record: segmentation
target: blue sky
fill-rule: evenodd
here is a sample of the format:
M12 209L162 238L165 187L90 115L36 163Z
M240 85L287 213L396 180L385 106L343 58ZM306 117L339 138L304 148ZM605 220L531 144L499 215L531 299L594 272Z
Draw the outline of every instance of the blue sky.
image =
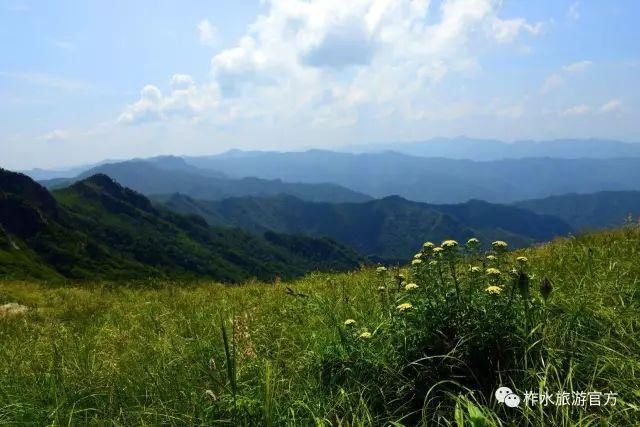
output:
M233 148L256 149L297 149L463 135L507 140L595 137L640 141L640 29L640 1L559 0L521 1L477 0L382 0L154 1L70 1L0 0L0 166L12 168L58 167L115 158L169 154L211 154Z

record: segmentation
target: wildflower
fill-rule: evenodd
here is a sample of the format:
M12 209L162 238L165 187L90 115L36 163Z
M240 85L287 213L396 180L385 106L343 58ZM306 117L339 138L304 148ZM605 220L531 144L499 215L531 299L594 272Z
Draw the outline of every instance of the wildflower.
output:
M417 266L421 264L422 262L422 260L420 259L416 259L412 260L412 265Z
M528 263L528 258L527 258L523 256L518 256L516 260L520 265L524 265Z
M475 238L470 238L467 242L467 246L472 247L472 248L476 247L480 245L480 243L479 239Z
M386 267L382 266L380 266L376 268L376 272L380 274L385 273L387 271Z
M372 336L373 335L369 332L365 330L359 336L360 339L370 339Z
M446 250L447 249L452 249L458 246L458 242L454 240L446 240L442 242L441 247Z
M435 260L431 260L429 263L429 265L433 267L437 265L438 263L439 262Z
M428 241L423 244L423 249L426 250L430 250L434 248L435 246L432 242Z
M433 253L437 255L438 254L442 253L444 249L441 247L436 247L433 249Z
M348 319L344 321L344 325L347 326L352 326L356 324L356 321L353 319Z
M17 303L7 303L9 304L0 305L0 317L9 317L22 315L28 312L28 307Z
M494 295L500 294L502 292L502 288L498 286L489 286L484 290L488 293Z
M486 257L487 261L488 261L492 262L497 260L497 257L494 255L489 255Z
M418 253L416 254L415 254L413 258L416 259L420 259L423 255L422 253Z
M397 306L397 310L402 313L403 312L410 310L414 307L413 306L411 303L403 303Z
M486 273L487 276L497 277L500 276L501 272L496 268L488 268L485 273Z
M419 286L417 284L413 283L408 283L410 284L405 285L404 289L407 291L411 291L418 288Z
M494 250L499 251L503 251L507 249L508 245L505 241L497 240L499 241L496 241L492 242L492 246Z
M400 273L396 275L396 279L399 281L403 281L405 278L404 274Z
M477 266L473 266L470 268L470 272L473 273L479 273L481 272L481 268Z
M376 289L380 292L384 292L386 289L386 287L384 286L380 286Z

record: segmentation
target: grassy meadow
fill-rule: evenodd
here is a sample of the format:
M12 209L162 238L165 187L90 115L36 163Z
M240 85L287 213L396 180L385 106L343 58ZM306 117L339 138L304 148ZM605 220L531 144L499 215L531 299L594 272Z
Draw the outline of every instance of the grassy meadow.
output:
M312 274L296 281L225 286L213 283L101 283L57 285L4 281L0 287L0 373L0 425L432 425L631 426L640 424L640 228L630 225L622 229L572 238L513 253L496 244L487 254L472 242L446 242L437 249L428 245L402 270L366 268L349 274ZM492 394L499 385L509 386L523 398L525 390L616 392L617 404L597 407L521 405L513 409L496 402Z

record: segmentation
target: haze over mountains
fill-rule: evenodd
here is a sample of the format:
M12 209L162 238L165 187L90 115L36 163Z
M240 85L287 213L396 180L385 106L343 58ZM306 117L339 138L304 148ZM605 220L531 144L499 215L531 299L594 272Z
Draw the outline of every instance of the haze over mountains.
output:
M581 230L621 225L627 216L640 216L640 145L600 140L504 143L491 141L457 139L389 145L397 151L353 153L317 150L298 152L247 152L236 150L213 156L191 157L166 156L100 164L72 176L41 181L51 190L62 217L73 217L71 237L83 232L87 242L93 234L116 235L125 242L127 233L138 233L131 218L147 218L133 247L112 245L104 252L139 264L146 239L170 248L172 240L195 240L180 250L191 260L189 265L168 263L167 272L151 268L157 274L187 274L194 271L227 280L253 275L274 276L286 262L296 265L291 274L298 274L312 268L354 265L356 256L342 246L317 239L327 237L356 250L359 255L374 261L394 262L410 257L425 240L481 238L485 242L498 239L510 241L512 247L524 246ZM138 193L139 205L110 211L113 194L135 194L121 185L150 197L155 206ZM297 255L295 247L313 247L330 254L328 264L321 264L316 252ZM236 253L229 265L213 267L201 257L225 258L227 252ZM81 275L92 269L79 262L75 272L59 269L63 275ZM37 255L42 248L27 239L22 242ZM258 261L250 257L247 241L256 247ZM149 264L144 262L131 270L148 273ZM64 249L82 261L89 255ZM52 247L67 248L67 242L44 248L48 254ZM52 234L45 241L57 241L62 234ZM453 158L428 157L436 152ZM131 205L131 200L119 200L117 204ZM36 176L47 176L47 171L37 170ZM164 231L178 227L170 237ZM277 260L269 259L268 253L276 253ZM14 238L5 238L5 243L19 241ZM169 254L157 255L155 262ZM527 157L540 154L553 157ZM228 247L218 245L221 238Z

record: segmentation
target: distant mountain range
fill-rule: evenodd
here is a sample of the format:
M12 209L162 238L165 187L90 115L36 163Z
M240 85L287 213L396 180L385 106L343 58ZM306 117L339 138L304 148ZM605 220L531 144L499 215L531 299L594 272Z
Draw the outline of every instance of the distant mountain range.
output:
M517 207L498 205L480 201L473 201L458 205L430 205L406 200L396 196L362 203L346 203L336 204L307 202L291 196L283 196L264 198L232 198L219 201L208 201L196 200L183 195L176 194L153 199L170 209L185 214L196 214L206 219L210 224L218 226L239 227L255 233L262 233L268 230L285 233L330 237L357 250L361 254L373 259L392 260L405 260L411 257L424 241L431 240L437 243L450 237L463 241L471 237L479 237L487 243L497 239L508 240L513 247L528 245L533 242L549 240L556 236L569 234L572 228L558 218L533 213Z
M560 196L554 196L542 199L524 201L515 204L516 206L527 209L540 214L552 215L565 221L577 230L583 230L621 226L629 219L637 223L640 217L640 192L634 191L623 192L608 191L591 194L568 194Z
M552 158L575 159L583 158L600 159L605 159L631 157L640 157L640 143L631 143L612 140L594 139L562 139L546 141L530 141L526 140L509 143L497 140L459 137L455 138L436 138L419 142L404 142L381 144L353 145L345 147L341 151L356 153L369 153L391 151L411 155L425 157L435 157L484 161L507 159L548 157Z
M272 232L255 235L236 229L211 228L201 217L180 215L152 205L148 198L118 184L106 175L94 175L52 193L24 175L0 169L0 278L76 279L142 279L150 277L181 278L208 278L226 282L235 282L254 277L267 281L281 275L284 279L314 270L353 269L362 260L351 250L329 239L284 235Z
M588 159L526 158L479 162L475 161L417 157L392 152L355 154L316 150L302 152L267 152L229 153L217 156L185 158L188 163L198 168L222 172L232 178L253 177L306 183L319 182L330 182L378 198L394 195L398 195L410 200L431 203L457 203L475 199L480 199L496 203L505 203L571 193L591 193L601 191L617 191L640 190L640 158Z
M231 197L254 196L269 196L281 194L289 194L310 201L345 202L358 202L372 199L368 196L335 184L311 183L294 183L284 182L278 179L268 180L252 177L233 179L218 171L201 169L188 164L183 159L176 157L158 157L152 159L103 164L82 173L74 178L63 178L41 181L47 188L60 188L95 174L104 174L110 176L122 185L144 194L163 194L179 192L198 199L217 200Z

